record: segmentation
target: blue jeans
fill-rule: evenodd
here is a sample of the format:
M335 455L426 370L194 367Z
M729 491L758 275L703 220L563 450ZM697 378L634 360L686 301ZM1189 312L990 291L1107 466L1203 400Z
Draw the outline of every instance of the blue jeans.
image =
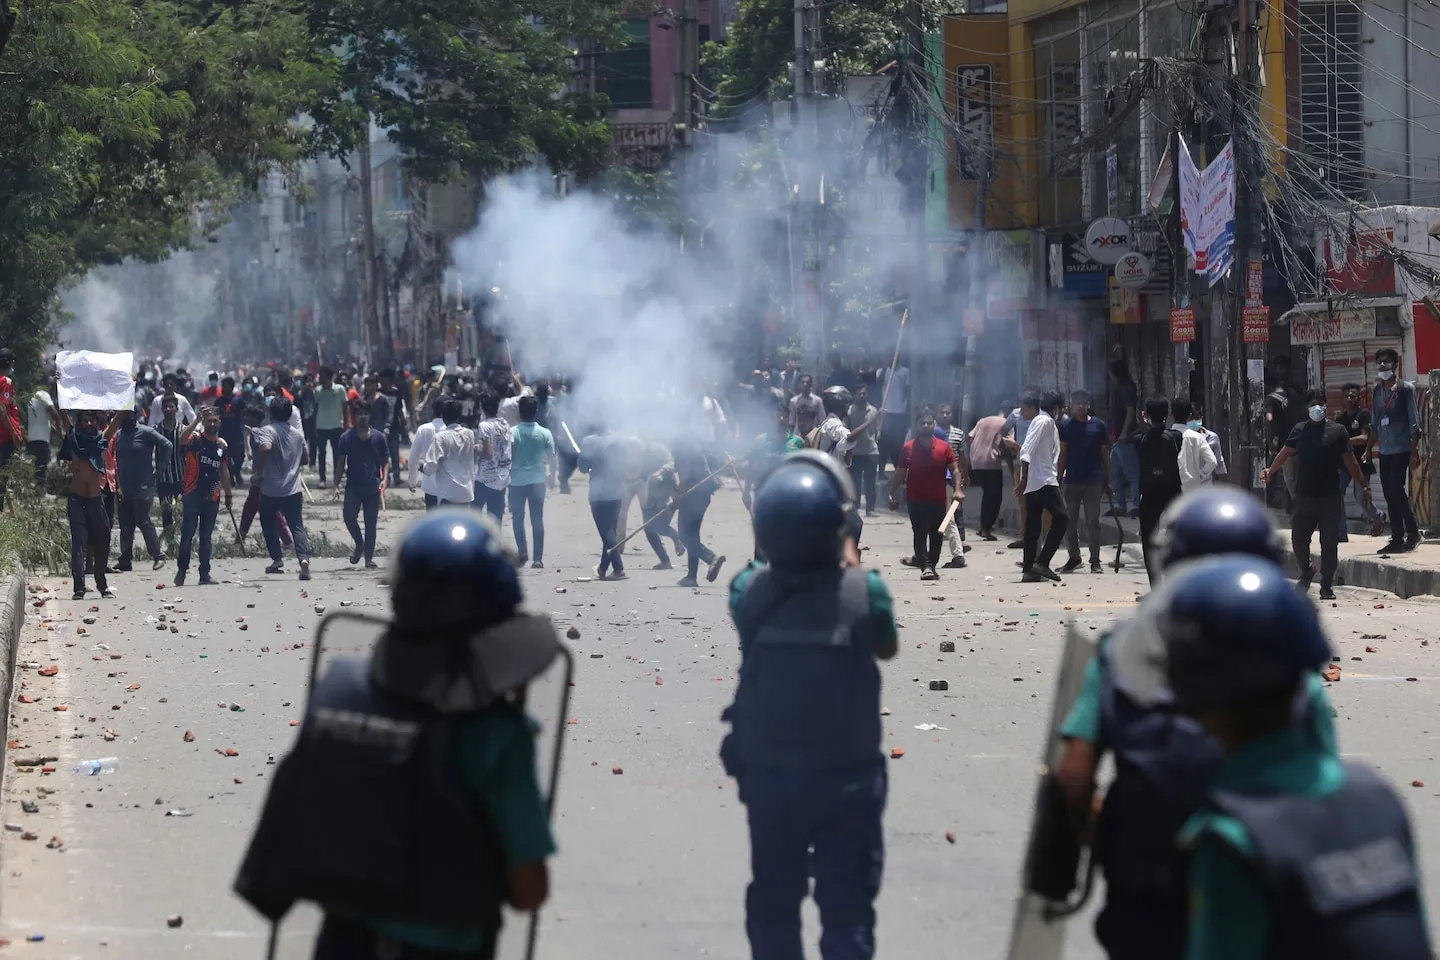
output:
M1340 542L1348 542L1348 520L1346 503L1349 490L1353 482L1348 472L1342 468L1339 472L1340 476L1339 498L1340 524L1339 536ZM1380 512L1371 504L1367 504L1363 499L1363 490L1368 488L1369 478L1366 477L1367 486L1356 488L1356 498L1359 502L1364 518L1372 524L1380 517Z
M303 523L303 494L298 493L285 497L270 497L262 494L260 498L259 517L270 557L276 563L280 563L283 557L282 548L276 520L277 513L283 516L291 532L297 560L303 562L310 558L308 539Z
M1115 507L1123 513L1131 509L1138 509L1140 500L1140 468L1138 451L1133 441L1122 444L1113 444L1110 449L1110 459L1113 484L1116 500Z
M219 502L197 493L182 496L182 522L177 558L177 572L182 575L187 571L190 562L192 541L198 531L199 535L198 568L201 579L209 577L211 565L213 533L218 516Z
M477 481L474 485L474 495L473 508L487 510L498 525L503 518L506 493L506 488L493 489Z
M746 928L754 960L804 960L800 910L813 872L815 900L822 920L821 954L827 960L870 960L874 955L875 898L880 890L884 858L883 817L887 792L887 774L882 760L873 765L847 770L784 769L772 770L743 769L739 778L741 798L747 809L751 843L752 879L746 894Z
M546 484L542 482L535 484L513 485L509 487L509 505L512 516L513 531L518 551L522 556L528 554L536 563L543 560L545 530L543 517L546 492ZM530 510L534 545L534 553L529 555L524 528L527 504Z
M381 500L379 488L363 491L351 489L347 486L344 496L342 511L342 518L354 544L356 553L363 553L366 563L373 562L376 542L376 533ZM364 526L363 534L358 520L363 508Z

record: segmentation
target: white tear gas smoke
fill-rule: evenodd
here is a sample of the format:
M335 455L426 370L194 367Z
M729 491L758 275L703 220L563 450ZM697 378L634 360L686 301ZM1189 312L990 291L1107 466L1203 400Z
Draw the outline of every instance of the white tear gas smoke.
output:
M538 176L503 179L491 185L476 228L453 245L453 269L468 290L491 290L496 300L492 322L508 337L518 369L531 372L552 371L575 378L574 427L602 417L610 426L666 437L684 430L699 411L699 396L729 372L719 346L737 291L727 288L726 271L703 270L707 258L686 255L673 235L630 230L608 199L586 192L556 197Z
M218 274L191 251L184 250L159 263L133 261L93 269L62 294L62 308L70 317L57 334L57 343L65 349L87 349L108 352L135 352L138 357L166 355L180 361L212 359L216 354L219 335L215 296Z

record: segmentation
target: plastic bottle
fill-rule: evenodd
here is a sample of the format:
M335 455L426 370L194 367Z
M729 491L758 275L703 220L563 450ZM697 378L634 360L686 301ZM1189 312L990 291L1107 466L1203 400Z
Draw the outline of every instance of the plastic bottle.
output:
M119 762L117 757L107 757L99 759L83 761L77 764L72 770L75 775L93 776L104 774L113 774L116 770Z

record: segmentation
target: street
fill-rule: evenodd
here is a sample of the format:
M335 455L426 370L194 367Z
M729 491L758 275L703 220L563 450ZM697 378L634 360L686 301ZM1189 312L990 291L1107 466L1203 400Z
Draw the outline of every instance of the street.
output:
M335 558L316 559L314 581L262 574L264 559L217 560L218 587L172 586L175 567L114 576L118 599L72 602L66 580L33 578L20 652L4 789L4 879L0 926L11 954L54 960L80 958L251 960L264 954L266 929L229 888L274 767L295 736L317 622L336 609L383 615L388 596L378 577ZM627 582L589 581L598 546L581 479L573 496L547 500L547 570L523 572L530 609L550 612L561 629L575 626L576 681L567 717L554 715L561 686L555 670L531 694L548 736L564 723L567 737L559 790L552 898L541 918L539 955L590 960L685 957L744 958L743 893L749 875L745 814L716 756L736 675L738 645L726 611L726 584L750 553L748 518L732 483L717 494L706 524L706 543L730 558L718 581L693 590L675 586L683 571L655 572L642 536L629 544ZM1128 613L1145 580L1133 545L1123 572L1095 574L1079 572L1059 584L1021 585L1016 551L970 536L969 566L928 584L898 562L912 540L907 518L883 511L864 527L865 563L886 572L902 628L899 657L884 666L885 750L903 749L891 762L886 865L877 936L882 956L1000 958L1008 932L1040 745L1065 623L1095 632ZM1440 918L1440 602L1340 586L1338 602L1323 604L1343 677L1329 686L1344 753L1379 767L1409 802L1427 871L1429 917ZM380 538L387 546L417 516L418 495L392 491ZM315 915L296 912L283 930L281 957L307 958ZM307 522L344 542L336 506L319 490ZM1071 925L1069 957L1098 958L1087 916ZM115 774L82 780L70 773L77 761L118 757ZM523 955L525 918L511 916L502 956ZM814 909L807 906L807 943L818 939ZM334 648L364 645L352 630Z

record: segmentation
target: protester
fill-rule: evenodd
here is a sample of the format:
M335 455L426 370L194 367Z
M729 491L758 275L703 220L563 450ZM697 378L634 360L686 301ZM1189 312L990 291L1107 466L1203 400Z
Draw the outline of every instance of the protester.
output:
M935 437L947 441L955 455L955 464L951 467L947 481L947 498L956 502L955 512L943 534L951 557L945 564L945 568L964 568L967 564L963 553L969 548L965 546L964 488L969 485L969 463L966 433L954 423L954 407L949 404L942 404L937 413Z
M1363 516L1369 523L1371 537L1383 534L1385 523L1384 515L1375 509L1372 501L1363 496L1363 490L1369 487L1375 471L1370 454L1374 434L1370 411L1361 406L1361 387L1353 382L1343 385L1344 409L1336 415L1335 421L1345 427L1350 438L1352 452L1358 461L1365 483L1355 488L1356 499L1360 501ZM1342 471L1340 477L1340 542L1348 542L1346 502L1351 483L1349 474Z
M44 492L47 469L52 459L52 436L61 436L60 421L55 403L51 396L52 385L57 381L52 371L37 387L28 405L26 430L27 450L35 464L35 481L37 490Z
M799 378L798 391L790 401L790 430L802 438L808 438L810 433L821 421L826 416L822 399L813 393L813 378L807 374Z
M1147 401L1145 411L1148 425L1133 439L1139 456L1140 488L1139 530L1148 578L1153 583L1158 573L1150 559L1152 533L1165 510L1182 492L1179 458L1182 442L1182 433L1172 428L1169 420L1170 402L1163 397Z
M646 497L642 511L644 528L647 541L658 558L653 570L670 570L672 566L661 537L670 537L677 555L684 556L685 548L679 533L673 526L672 521L676 511L674 501L679 489L677 477L670 451L658 442L646 446L646 468L648 475L645 487ZM782 428L785 428L785 414L782 410Z
M1111 495L1111 469L1112 459L1107 424L1090 414L1092 399L1088 391L1078 390L1071 395L1070 417L1059 429L1060 450L1058 471L1063 483L1065 509L1071 518L1065 538L1069 557L1059 573L1072 573L1082 565L1079 537L1080 517L1083 512L1091 573L1103 572L1100 557L1101 535L1101 497Z
M1177 430L1182 431L1182 440L1178 463L1181 480L1182 492L1188 492L1213 483L1213 477L1218 472L1220 463L1204 432L1202 420L1194 414L1190 400L1177 396L1171 403L1171 415Z
M1328 421L1324 390L1312 389L1306 396L1308 422L1296 426L1273 462L1261 474L1261 482L1267 485L1292 457L1297 458L1295 503L1291 524L1292 545L1300 572L1299 583L1302 590L1307 589L1317 573L1311 559L1310 540L1318 526L1321 546L1320 599L1334 599L1333 582L1337 567L1340 520L1339 497L1339 476L1344 473L1363 489L1362 498L1368 501L1371 496L1354 456L1348 432L1341 424Z
M366 569L377 569L374 561L377 527L383 497L389 449L385 436L372 426L373 407L362 399L352 409L352 427L342 433L335 458L335 497L339 499L342 480L344 484L342 519L352 540L353 548L349 560L351 565L358 564L363 556ZM364 523L363 532L360 524L362 510Z
M999 413L979 419L970 432L968 443L971 479L982 491L979 521L979 534L983 540L994 541L998 539L994 532L1003 500L1003 465L1001 437L1007 421L1008 412L1013 404L1001 404Z
M542 569L545 543L544 508L546 495L546 474L555 462L555 441L551 432L536 422L539 404L535 396L520 397L518 405L520 423L511 428L512 461L510 474L509 503L518 555L517 563L531 562L532 569ZM525 535L525 520L528 507L530 518L534 553L529 552Z
M243 396L237 395L235 388L236 384L232 377L226 376L221 380L221 393L215 406L220 419L220 436L226 443L228 454L232 488L240 484L246 455L246 424L245 420L246 402Z
M444 402L437 400L430 403L435 415L431 420L419 426L414 434L407 464L408 476L408 488L413 492L417 487L417 475L420 465L433 441L435 434L440 430L444 429L445 423L439 412ZM419 480L427 510L433 510L438 505L438 488L434 476L421 474Z
M701 528L715 491L720 488L720 482L706 453L705 444L687 438L674 444L673 453L679 491L676 496L678 529L687 551L688 574L678 584L683 587L698 587L698 568L701 563L707 564L706 581L714 582L727 558L716 554L701 541Z
M302 464L305 454L305 440L302 427L290 401L278 396L268 403L270 422L254 431L255 450L255 467L250 484L260 490L259 517L272 563L264 572L271 574L283 573L283 557L276 516L283 516L293 538L300 580L305 581L311 578L309 543L303 520Z
M212 585L211 570L213 535L222 494L227 510L231 505L232 497L225 440L219 436L220 418L213 407L203 406L196 421L190 422L180 437L184 461L181 533L177 556L176 586L184 586L190 561L192 541L199 532L198 570L200 585Z
M615 549L617 540L615 533L624 492L623 463L623 452L618 446L622 439L610 432L608 426L602 424L594 427L581 441L577 466L580 471L589 475L589 499L592 516L601 540L601 556L595 571L600 580L626 580L623 558Z
M941 526L947 508L946 473L956 461L955 454L949 443L934 437L935 421L931 414L923 411L915 423L914 439L903 444L888 490L889 505L892 510L899 509L898 493L902 483L906 489L906 500L913 536L913 564L921 569L921 580L939 580L937 569L943 538Z
M497 393L487 392L480 396L479 401L483 416L474 433L478 451L474 499L476 507L487 510L499 525L503 517L506 493L511 481L511 472L513 462L511 424L500 412L501 401Z
M326 474L327 448L330 453L335 453L346 422L347 390L336 381L334 368L323 366L319 370L319 384L315 391L316 414L315 419L315 440L317 449L319 485L323 489L326 485Z
M157 461L156 470L156 495L161 505L162 525L161 537L168 542L174 539L174 504L182 494L183 466L180 445L180 435L186 425L194 420L193 415L188 419L180 419L180 404L185 399L175 394L158 396L156 403L160 405L160 415L153 428L168 442L168 456Z
M118 572L132 571L134 537L138 525L155 569L160 569L166 560L151 514L157 493L157 463L166 468L174 459L175 452L172 441L157 430L137 422L134 409L120 411L105 432L104 438L110 445L116 462L117 484L117 509L120 534Z
M1375 358L1378 366L1377 381L1372 392L1372 410L1379 423L1371 453L1378 448L1381 483L1391 524L1391 540L1381 549L1381 553L1407 552L1414 549L1420 542L1418 523L1406 487L1410 470L1419 465L1417 444L1421 431L1414 385L1399 378L1399 354L1391 348L1377 351Z
M877 496L877 478L879 467L879 448L877 440L880 412L868 402L869 387L861 382L854 390L852 406L844 423L848 429L861 431L854 435L854 445L850 453L850 474L856 489L857 502L863 500L866 517L874 516Z
M19 449L24 437L12 376L15 359L13 351L8 347L0 349L0 511L5 507L6 469L10 460Z
M106 580L110 522L105 510L102 489L106 474L105 447L98 424L98 416L92 411L76 411L73 423L66 411L60 410L61 428L66 435L57 459L71 463L71 473L67 507L71 544L71 570L74 590L72 600L83 600L88 592L85 577L87 562L92 570L97 588L105 599L115 597Z
M1041 397L1031 394L1021 400L1022 414L1029 422L1024 443L1019 454L1022 487L1026 506L1022 568L1024 582L1037 582L1043 579L1058 581L1062 578L1049 565L1064 537L1070 522L1059 488L1058 463L1061 443L1055 420L1065 402L1060 394L1052 392ZM1049 531L1042 546L1040 542L1043 513L1050 513Z
M437 430L420 463L420 469L425 475L435 477L437 505L453 504L468 505L474 502L477 485L477 454L481 451L471 430L460 423L461 409L458 401L452 399L442 402L441 413L444 424L442 429ZM508 431L505 440L508 447Z
M163 391L152 399L146 423L151 426L158 428L164 418L164 405L167 400L173 400L176 405L176 419L181 427L195 420L195 412L191 401L179 391L182 382L178 372L165 374L162 379Z
M911 371L908 366L908 359L901 353L892 371L886 370L880 385L884 418L878 440L881 458L880 468L883 473L887 464L893 467L897 466L911 421L910 396Z

